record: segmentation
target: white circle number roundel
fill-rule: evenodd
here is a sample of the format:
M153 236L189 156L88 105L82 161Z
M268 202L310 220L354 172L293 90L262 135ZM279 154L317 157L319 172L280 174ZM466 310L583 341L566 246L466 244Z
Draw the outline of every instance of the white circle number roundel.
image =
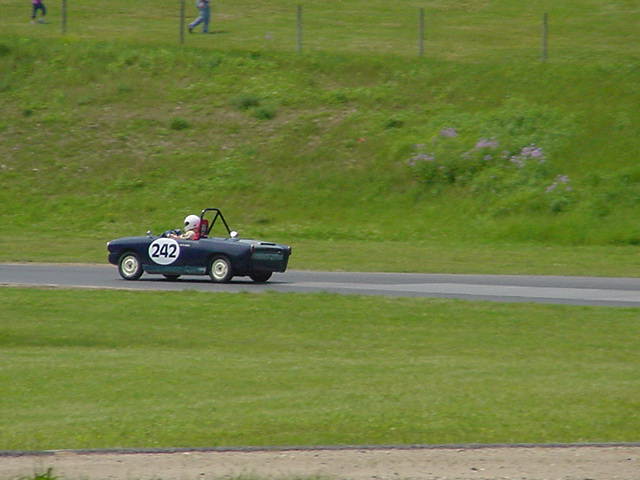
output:
M180 246L176 240L169 238L158 238L151 243L148 250L149 258L155 263L162 265L169 265L175 262L178 258L180 254Z

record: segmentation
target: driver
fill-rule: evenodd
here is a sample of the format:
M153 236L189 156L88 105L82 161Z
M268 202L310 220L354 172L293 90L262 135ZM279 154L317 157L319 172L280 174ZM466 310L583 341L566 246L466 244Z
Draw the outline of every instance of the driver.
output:
M196 237L196 230L200 223L200 217L192 214L185 217L184 222L184 231L181 235L171 234L169 238L179 239L194 240Z

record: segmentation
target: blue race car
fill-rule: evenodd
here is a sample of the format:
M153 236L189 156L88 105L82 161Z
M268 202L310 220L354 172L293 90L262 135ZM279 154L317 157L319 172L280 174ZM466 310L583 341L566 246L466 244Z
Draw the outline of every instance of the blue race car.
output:
M195 225L191 239L181 238L180 231L167 231L157 236L148 231L146 236L118 238L107 243L110 264L117 265L120 276L126 280L138 280L143 273L154 274L161 274L169 280L176 280L182 275L209 275L212 281L218 283L228 282L235 276L249 276L254 282L267 282L274 272L282 272L286 270L291 251L290 246L275 243L239 238L236 232L230 229L221 211L216 208L205 208L199 216L191 216ZM218 220L225 227L227 236L223 237L210 236Z

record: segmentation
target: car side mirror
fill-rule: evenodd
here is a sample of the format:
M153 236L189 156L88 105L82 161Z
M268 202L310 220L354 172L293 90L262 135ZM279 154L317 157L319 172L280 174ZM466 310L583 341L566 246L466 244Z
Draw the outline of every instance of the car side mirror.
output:
M230 238L234 239L238 236L238 232L234 231L231 231L230 234Z

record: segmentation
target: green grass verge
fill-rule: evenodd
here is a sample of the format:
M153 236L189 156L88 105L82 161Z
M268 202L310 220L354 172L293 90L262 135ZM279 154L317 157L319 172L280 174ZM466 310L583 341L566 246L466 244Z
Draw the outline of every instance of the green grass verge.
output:
M637 441L640 422L637 338L640 334L640 310L521 304L509 305L442 300L273 294L140 293L105 291L2 289L0 293L0 384L7 386L0 397L0 449L270 445Z

